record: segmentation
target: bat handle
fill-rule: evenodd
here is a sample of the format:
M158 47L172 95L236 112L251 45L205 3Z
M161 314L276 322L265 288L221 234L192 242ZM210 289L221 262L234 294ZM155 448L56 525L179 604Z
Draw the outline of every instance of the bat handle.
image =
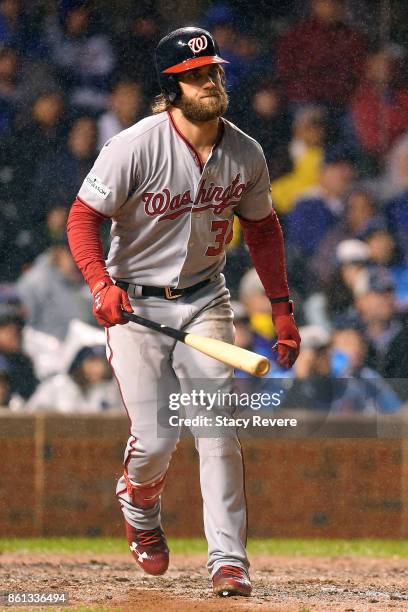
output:
M122 313L124 318L130 321L172 338L178 341L184 342L186 336L186 332L181 331L142 317L132 312L123 311Z

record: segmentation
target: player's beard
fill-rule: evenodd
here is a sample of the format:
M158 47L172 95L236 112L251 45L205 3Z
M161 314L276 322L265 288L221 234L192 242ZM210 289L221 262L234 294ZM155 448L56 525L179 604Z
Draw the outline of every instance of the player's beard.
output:
M229 101L228 96L224 89L221 91L216 90L216 95L199 100L192 99L182 95L177 102L177 105L189 121L202 122L210 121L216 118L224 115L227 110Z

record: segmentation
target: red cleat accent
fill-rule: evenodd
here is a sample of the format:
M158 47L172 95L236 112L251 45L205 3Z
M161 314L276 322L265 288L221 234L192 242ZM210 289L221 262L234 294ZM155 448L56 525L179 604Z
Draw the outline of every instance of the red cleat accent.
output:
M149 530L139 530L130 525L125 520L126 532L130 550L135 560L142 569L147 573L153 575L160 575L165 573L169 564L169 551L164 533L161 527Z
M225 565L220 568L213 576L213 590L216 595L223 597L238 595L239 596L250 596L252 588L249 576L243 568L237 566Z

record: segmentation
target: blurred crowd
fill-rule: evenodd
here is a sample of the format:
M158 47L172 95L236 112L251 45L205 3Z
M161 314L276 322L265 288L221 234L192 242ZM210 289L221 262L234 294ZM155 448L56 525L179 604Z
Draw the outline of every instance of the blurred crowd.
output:
M105 141L148 114L153 97L159 93L153 60L155 46L163 35L176 27L196 24L210 30L220 45L222 57L229 61L226 71L230 105L227 118L262 143L269 169L273 201L285 233L288 275L303 340L301 355L292 373L279 370L273 350L274 331L267 300L237 226L229 249L225 274L233 298L238 344L269 356L273 363L269 379L287 379L290 391L308 407L363 412L371 411L396 412L408 397L402 381L408 378L408 67L408 7L403 0L385 3L375 0L244 1L202 0L192 3L155 0L30 0L0 0L0 405L14 409L99 410L120 405L120 397L103 349L104 335L92 318L91 298L67 248L65 228L69 207ZM321 402L316 393L332 381L350 379L364 382L339 394L334 386ZM109 223L103 227L103 243L109 247Z

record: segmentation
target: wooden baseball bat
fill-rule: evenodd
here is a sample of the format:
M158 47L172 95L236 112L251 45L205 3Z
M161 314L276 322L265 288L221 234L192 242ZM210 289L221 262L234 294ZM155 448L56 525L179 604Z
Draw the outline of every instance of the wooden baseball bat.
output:
M135 314L123 311L123 316L128 320L168 336L189 346L221 362L233 367L248 372L249 374L261 377L267 374L270 368L270 362L266 357L217 339L201 336L178 330L174 328L146 319Z

